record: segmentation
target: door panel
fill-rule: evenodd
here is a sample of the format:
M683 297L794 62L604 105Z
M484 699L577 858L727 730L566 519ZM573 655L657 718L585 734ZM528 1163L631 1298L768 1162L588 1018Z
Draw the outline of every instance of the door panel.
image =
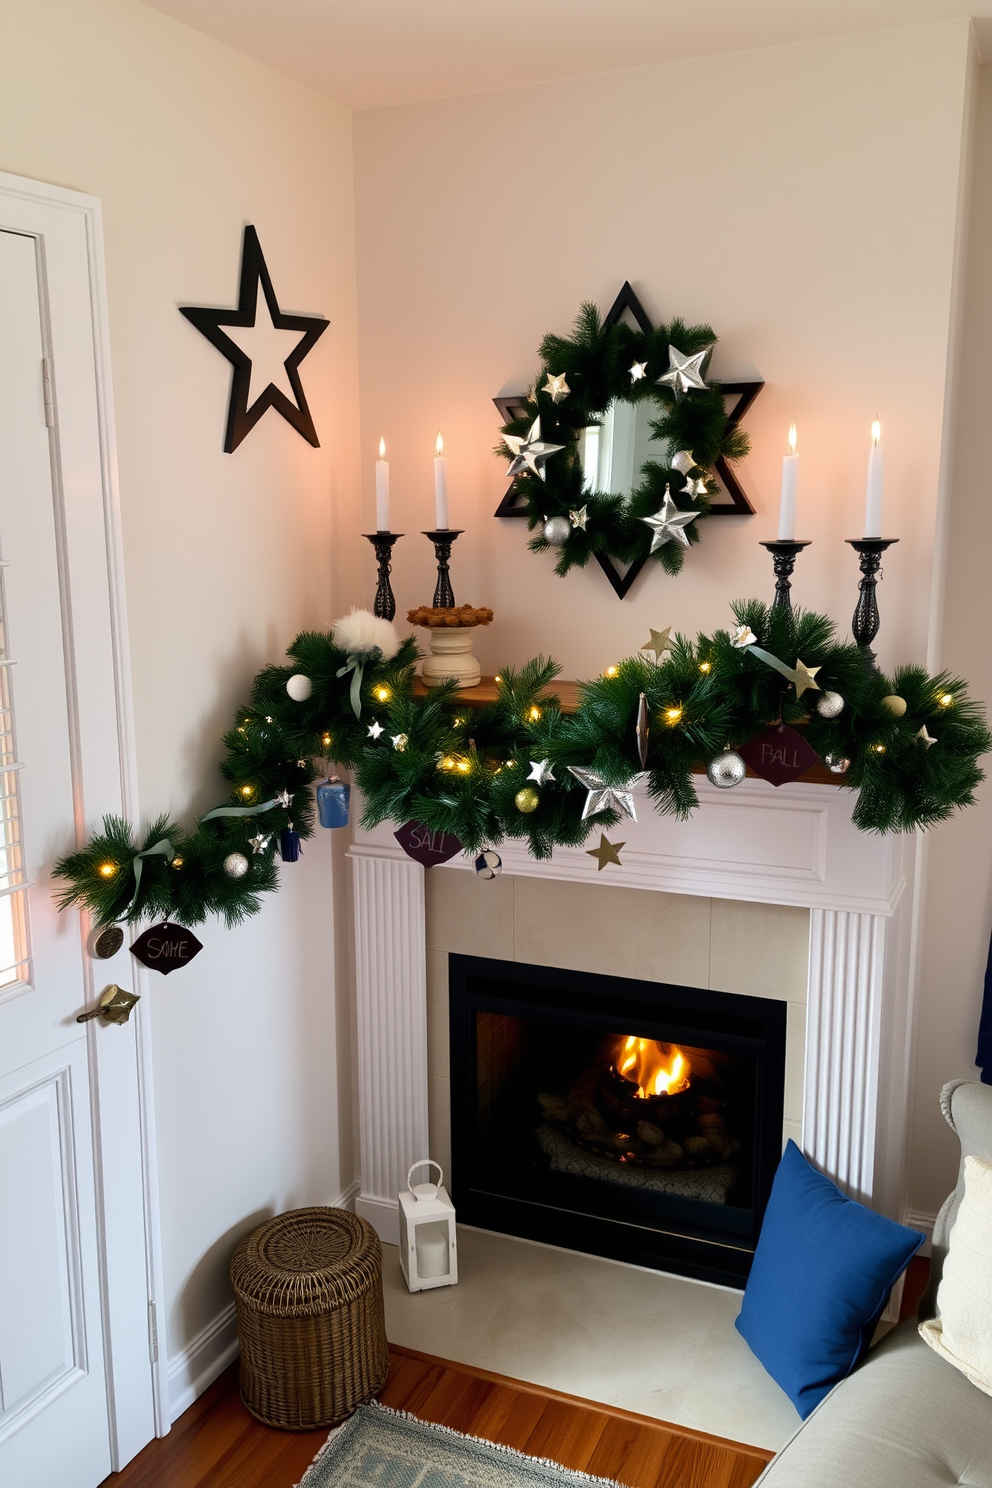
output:
M5 983L0 969L0 1480L6 1488L92 1488L111 1470L101 1311L101 1284L95 1199L90 1071L86 1034L74 1018L86 1003L88 971L76 916L58 916L50 876L52 860L67 848L76 814L74 712L66 663L70 610L64 577L57 432L47 427L42 377L45 296L43 243L29 235L0 230L0 667L0 950L13 945L18 969Z

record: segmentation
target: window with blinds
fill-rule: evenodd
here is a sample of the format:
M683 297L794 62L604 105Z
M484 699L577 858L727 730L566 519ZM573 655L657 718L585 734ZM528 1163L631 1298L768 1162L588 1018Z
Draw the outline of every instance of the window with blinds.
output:
M14 662L8 654L6 608L2 568L0 568L0 989L27 980L29 960L26 903L26 886L23 863L19 779L21 763L17 760L11 674Z

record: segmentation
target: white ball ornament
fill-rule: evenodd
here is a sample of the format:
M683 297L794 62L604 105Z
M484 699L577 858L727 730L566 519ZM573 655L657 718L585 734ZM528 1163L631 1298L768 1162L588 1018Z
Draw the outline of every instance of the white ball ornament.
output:
M564 545L571 533L571 525L567 518L560 516L554 516L545 521L543 528L543 535L546 541L553 546L560 547Z
M289 696L293 701L300 702L306 701L311 697L313 690L313 685L310 678L302 674L296 674L289 679L286 684L286 690Z
M838 692L826 691L818 700L816 705L818 714L824 718L831 719L837 717L843 710L845 706L845 700Z
M707 777L713 785L722 789L729 789L737 785L745 778L746 772L745 762L740 755L732 751L727 751L713 759L707 769Z
M249 860L245 855L239 852L232 852L225 857L223 864L224 872L233 879L239 879L245 876L249 868Z
M495 851L487 850L480 853L475 859L474 866L477 876L485 880L490 880L502 873L502 862L500 857Z

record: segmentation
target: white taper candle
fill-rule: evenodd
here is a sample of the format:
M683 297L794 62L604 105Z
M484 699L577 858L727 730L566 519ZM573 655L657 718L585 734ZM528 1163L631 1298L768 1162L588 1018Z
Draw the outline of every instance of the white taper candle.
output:
M376 510L376 527L379 532L389 532L389 465L385 458L385 440L381 436L379 444L379 457L375 464Z
M444 530L448 528L448 517L446 479L446 460L443 454L443 440L439 429L436 440L436 455L434 461L435 502L436 516L436 530Z
M798 456L796 452L797 438L797 427L794 420L789 429L788 441L790 453L783 457L778 536L778 541L793 541L795 537L795 522L798 470Z
M880 439L880 424L877 418L872 424L872 441L868 462L864 538L880 538L882 534L882 515L884 472L884 454Z

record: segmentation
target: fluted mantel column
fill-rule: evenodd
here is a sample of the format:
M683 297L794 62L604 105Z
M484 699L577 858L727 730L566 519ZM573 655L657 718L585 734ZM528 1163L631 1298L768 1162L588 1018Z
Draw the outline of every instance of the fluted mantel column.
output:
M398 1244L397 1196L412 1163L428 1156L428 1117L424 869L397 848L357 842L352 848L355 930L361 1187L355 1210L373 1224L383 1242Z

